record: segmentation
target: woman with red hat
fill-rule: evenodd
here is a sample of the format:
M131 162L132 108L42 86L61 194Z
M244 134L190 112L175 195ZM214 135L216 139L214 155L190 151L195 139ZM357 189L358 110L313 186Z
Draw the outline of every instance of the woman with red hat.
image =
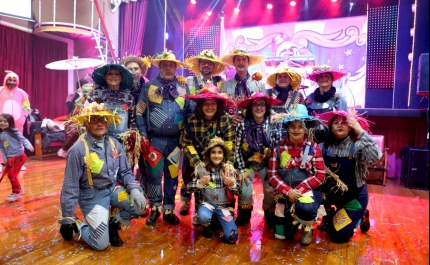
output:
M362 233L366 233L370 229L369 216L369 212L367 208L369 198L366 182L368 174L367 165L375 162L381 158L382 154L380 149L369 134L369 124L367 120L352 113L341 111L332 111L320 115L317 117L324 121L329 128L329 133L324 143L320 144L325 163L327 170L327 178L322 190L326 195L326 200L325 204L327 213L319 229L327 231L332 241L339 242L347 242L354 234L355 230L359 224ZM335 205L336 209L332 209L330 205Z
M280 104L281 101L267 96L261 92L257 92L252 96L239 104L238 108L245 110L245 119L239 123L236 129L236 155L240 180L242 188L242 194L239 198L238 216L236 220L236 225L244 225L250 221L253 205L253 181L257 171L263 185L263 191L264 195L263 204L263 208L267 227L273 227L274 209L274 199L267 177L267 168L269 159L270 151L280 135L274 131L269 121L272 106Z

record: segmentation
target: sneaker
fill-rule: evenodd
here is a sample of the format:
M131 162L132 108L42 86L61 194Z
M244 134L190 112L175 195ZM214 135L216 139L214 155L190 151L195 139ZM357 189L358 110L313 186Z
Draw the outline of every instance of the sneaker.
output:
M200 225L200 223L198 221L197 217L197 213L195 213L193 214L192 223L194 225Z
M26 171L26 167L24 165L21 167L21 171Z
M66 151L61 148L57 151L57 156L66 158L67 157L68 151Z
M179 214L184 216L187 215L188 215L190 206L190 202L186 201L181 201L181 206L179 212Z
M3 166L1 164L0 167L0 173L2 173Z
M301 234L300 243L301 246L309 246L312 241L312 226L304 225L303 225Z
M363 220L361 224L360 225L360 229L362 233L366 233L368 232L370 228L369 211L367 208L364 212L363 216Z
M22 198L22 197L21 193L13 193L9 195L7 199L6 197L6 201L10 202L14 202Z

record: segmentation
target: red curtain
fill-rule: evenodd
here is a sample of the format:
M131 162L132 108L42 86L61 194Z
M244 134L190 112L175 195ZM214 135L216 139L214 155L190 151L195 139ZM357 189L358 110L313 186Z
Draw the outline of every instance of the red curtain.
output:
M67 59L67 44L62 42L46 38L0 25L0 41L1 45L0 54L0 71L1 85L3 85L4 76L6 75L5 70L10 70L18 74L20 81L19 87L28 93L32 109L37 107L43 117L53 118L64 115L67 111L65 104L65 100L68 92L67 71L60 71L47 69L45 65L51 62L59 60Z
M119 57L122 58L128 55L141 55L143 44L144 35L146 22L146 16L147 10L148 0L139 0L139 1L126 4L123 3L120 7L119 38Z

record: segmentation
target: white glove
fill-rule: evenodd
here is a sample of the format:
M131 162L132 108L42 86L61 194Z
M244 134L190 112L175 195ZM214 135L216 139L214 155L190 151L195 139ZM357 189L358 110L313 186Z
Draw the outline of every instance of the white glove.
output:
M135 205L139 208L137 209L143 210L146 206L146 201L145 197L139 189L135 188L137 189L132 189L130 192L130 206L133 206L135 202L137 204Z

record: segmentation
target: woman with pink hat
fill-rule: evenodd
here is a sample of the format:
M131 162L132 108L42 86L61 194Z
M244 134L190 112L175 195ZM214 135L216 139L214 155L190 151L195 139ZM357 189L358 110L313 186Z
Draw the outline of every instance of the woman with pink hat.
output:
M274 210L275 208L273 195L270 191L271 189L267 177L267 168L269 160L270 151L280 135L275 132L270 123L270 119L271 107L281 103L281 101L267 96L261 92L257 92L252 96L239 104L238 108L245 110L245 119L239 123L236 129L236 156L242 189L242 193L239 199L238 216L236 220L236 225L244 225L250 221L253 205L253 180L257 171L263 185L263 191L264 195L263 204L266 226L270 228L273 227Z
M232 151L235 139L235 132L231 123L231 119L225 112L227 106L230 106L234 103L229 99L219 94L217 87L209 83L200 90L196 95L188 96L185 98L197 102L195 112L186 119L184 123L184 132L182 136L182 146L185 156L182 175L184 185L181 189L181 200L182 204L180 210L180 215L187 215L190 207L190 198L185 187L191 181L193 177L194 168L202 161L203 157L202 153L207 146L210 140L216 136L222 139L227 147ZM195 203L195 210L193 220L193 224L198 225L197 216L198 208L201 202L200 193L194 193ZM234 153L232 152L227 159L227 163L234 164Z
M305 101L308 108L309 114L312 115L315 113L319 114L330 111L335 110L340 110L347 111L347 102L343 97L336 93L336 88L332 86L333 82L341 78L347 74L337 70L331 69L331 67L327 65L322 66L315 66L312 73L307 76L307 78L317 83L319 87L312 93L308 95Z
M347 242L354 234L355 230L359 224L362 233L366 233L370 229L369 216L369 212L367 208L369 198L366 182L368 174L367 165L375 162L381 158L382 154L380 149L369 134L369 124L367 120L352 113L341 111L335 111L322 114L318 116L329 128L329 133L324 143L320 144L328 174L323 189L326 199L325 203L327 215L323 219L323 224L317 228L321 230L327 231L332 241L339 242ZM335 205L337 209L332 209L330 205Z

